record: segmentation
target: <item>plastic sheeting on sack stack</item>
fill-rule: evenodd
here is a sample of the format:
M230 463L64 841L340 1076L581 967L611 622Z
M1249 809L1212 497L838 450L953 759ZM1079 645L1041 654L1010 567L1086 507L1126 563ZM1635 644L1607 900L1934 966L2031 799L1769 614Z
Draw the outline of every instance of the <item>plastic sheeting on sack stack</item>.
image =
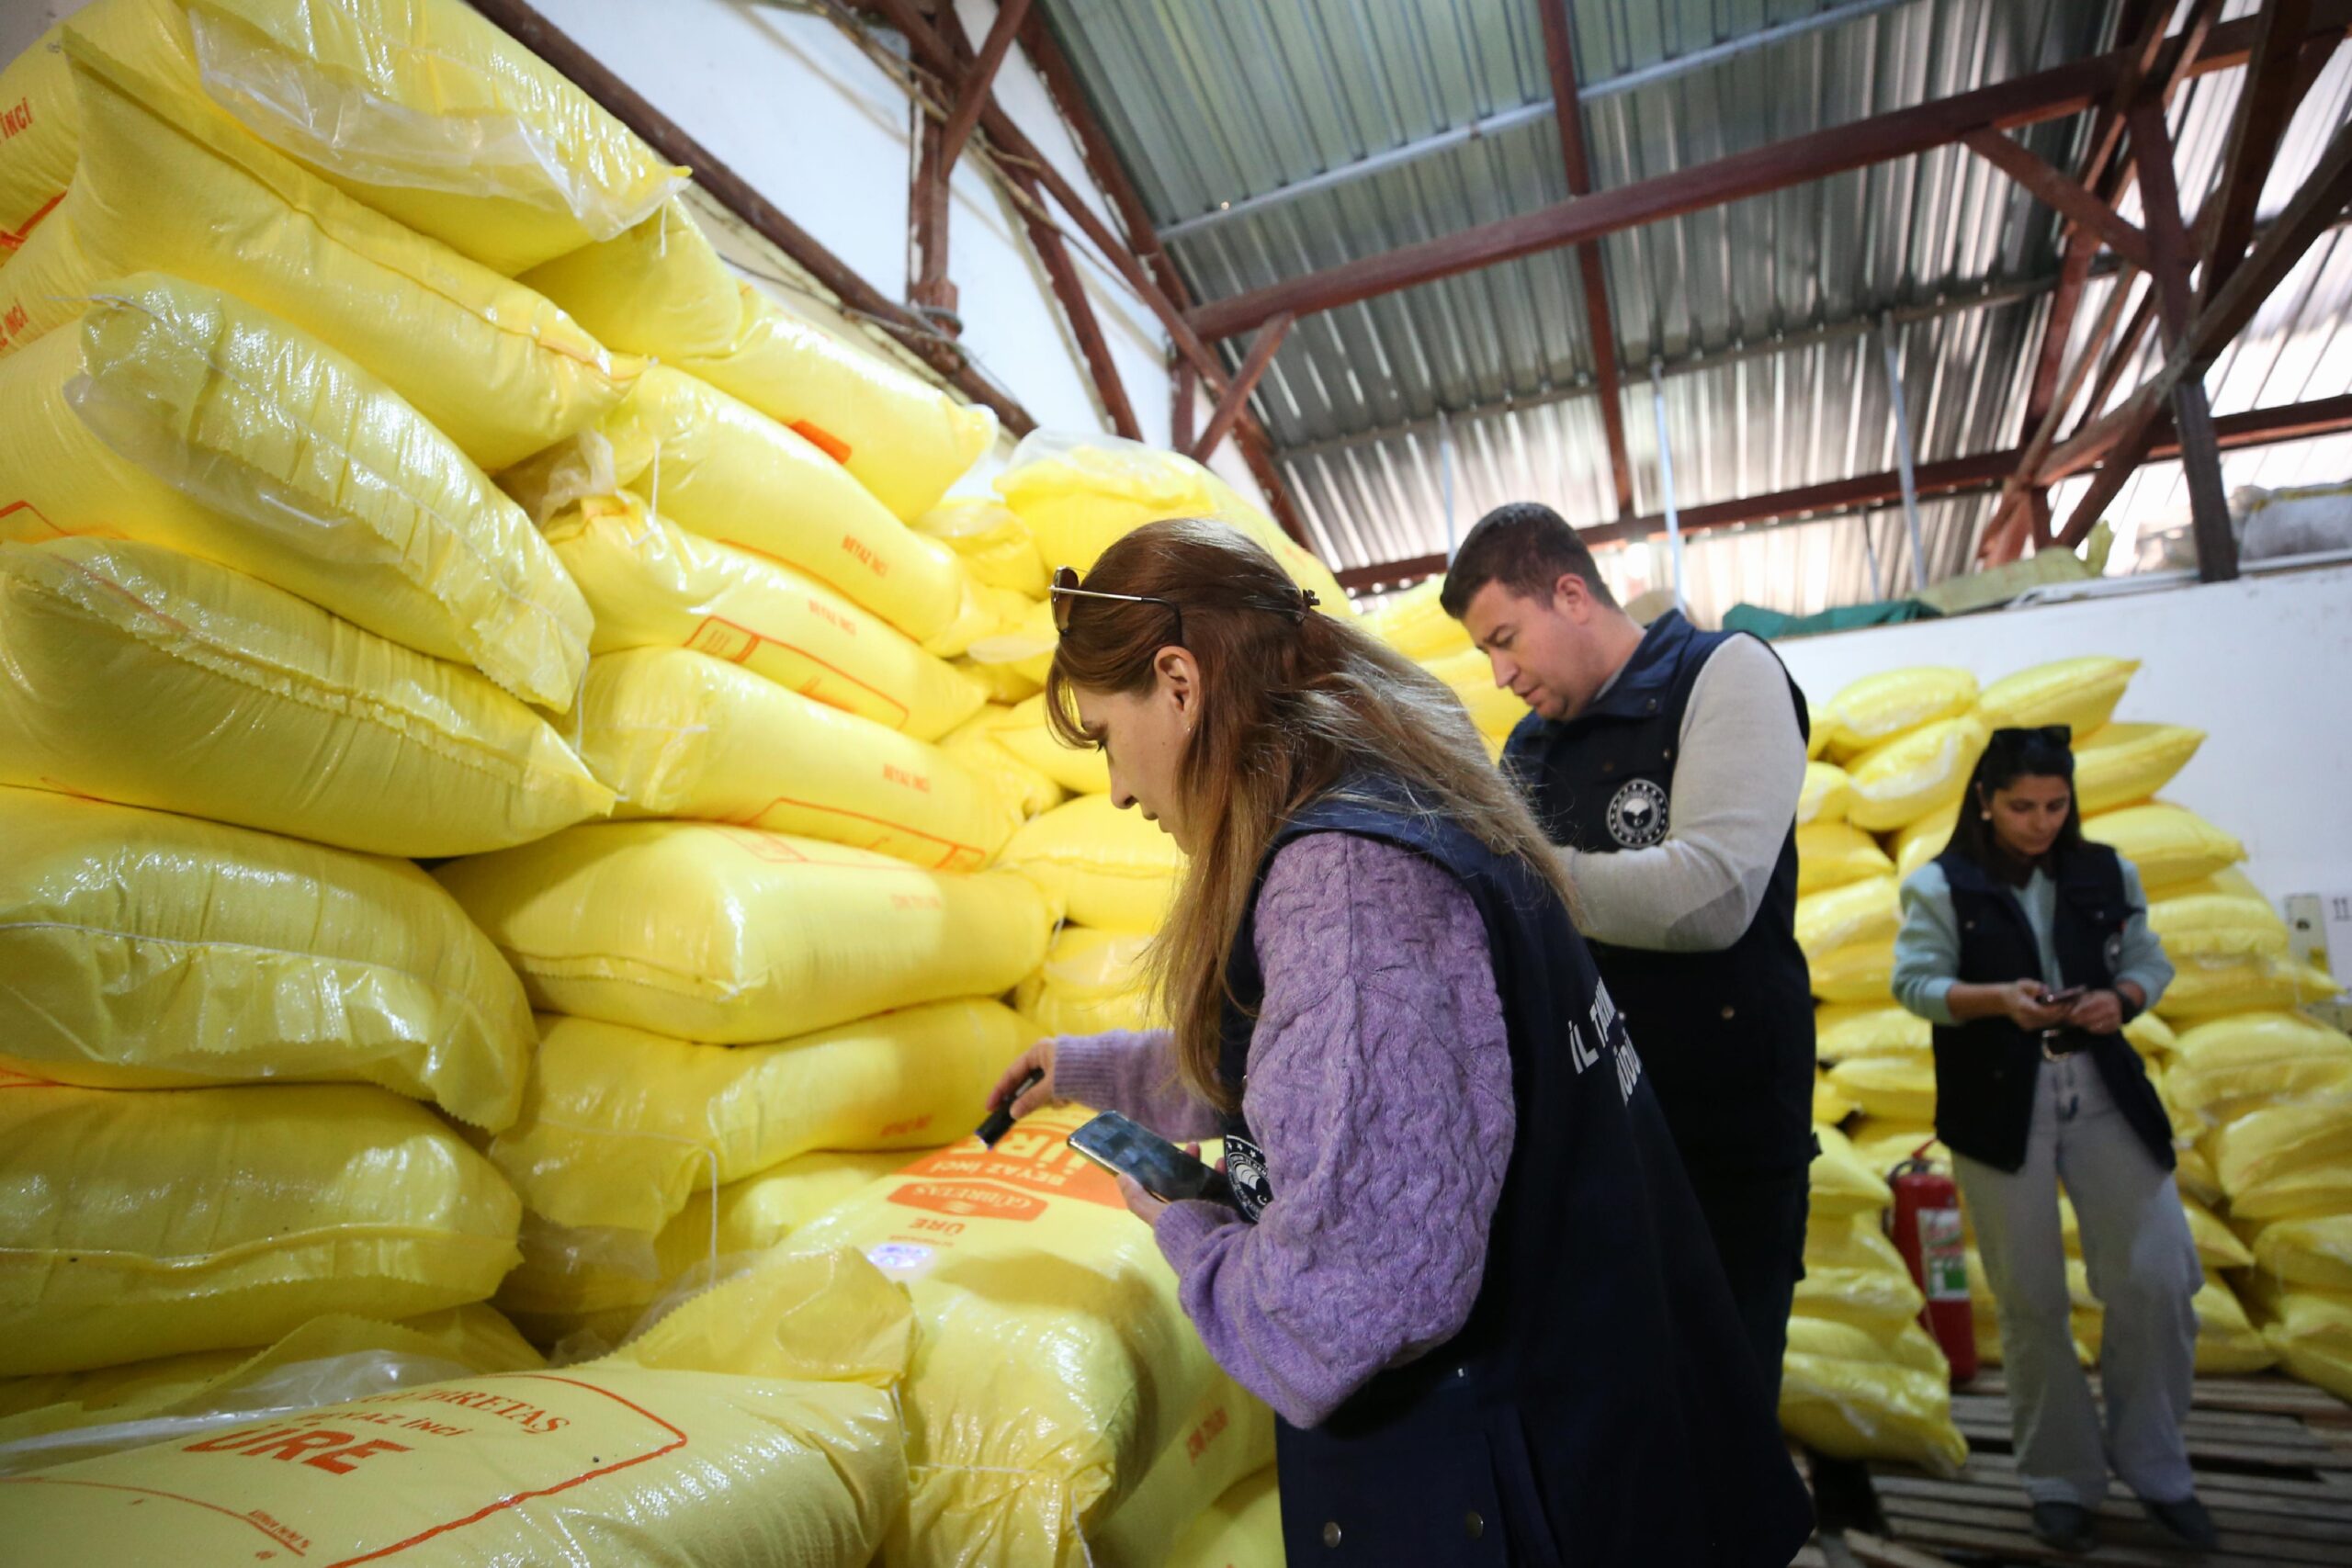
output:
M1227 1488L1272 1461L1272 1417L1212 1362L1177 1300L1176 1281L1146 1229L1127 1215L1112 1179L1063 1144L1089 1112L1070 1106L1029 1116L990 1152L970 1139L918 1161L801 1229L796 1246L857 1246L908 1286L918 1324L918 1356L902 1393L911 1482L910 1509L884 1560L899 1568L988 1561L1069 1567L1090 1561L1154 1562L1176 1530ZM1146 1479L1170 1453L1182 1461L1161 1487ZM1152 1556L1115 1556L1119 1539L1144 1542Z
M468 663L523 699L560 708L578 687L588 652L589 610L526 517L457 447L379 380L327 345L220 290L151 272L104 284L80 317L0 363L0 537L28 541L85 534L148 540L253 574L384 637L435 656Z

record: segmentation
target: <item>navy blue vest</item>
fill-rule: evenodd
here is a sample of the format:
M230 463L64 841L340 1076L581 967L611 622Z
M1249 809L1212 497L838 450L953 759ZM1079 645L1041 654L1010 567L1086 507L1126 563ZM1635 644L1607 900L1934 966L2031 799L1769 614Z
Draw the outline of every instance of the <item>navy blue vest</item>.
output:
M1998 1016L1934 1030L1938 1136L1953 1151L2003 1170L2017 1171L2025 1161L2038 1077L2043 1063L2041 1043L2006 1017ZM2132 914L2119 859L2108 846L2086 842L2054 859L2052 874L2057 886L2052 936L2064 985L2111 988L2120 934ZM2042 975L2039 945L2017 894L1967 855L1949 849L1936 861L1949 881L1961 944L1958 980L1994 985L2032 976L2054 987L2063 977ZM2064 1043L2087 1050L2124 1119L2165 1169L2177 1163L2168 1117L2136 1051L2120 1034L2087 1038L2077 1034Z
M1449 820L1417 809L1395 782L1360 780L1304 807L1277 834L1266 856L1302 834L1344 830L1403 846L1443 866L1473 897L1484 925L1511 1049L1516 1137L1489 1233L1486 1273L1466 1325L1455 1338L1412 1362L1379 1373L1316 1429L1277 1428L1283 1530L1290 1562L1785 1564L1810 1533L1811 1510L1759 1380L1706 1228L1636 1054L1561 902L1524 862L1495 853ZM1244 1081L1262 981L1256 959L1253 905L1231 951L1221 1074L1237 1089ZM1229 1139L1250 1139L1244 1118L1225 1119Z
M1792 818L1762 901L1747 931L1730 948L1712 953L1669 953L1591 942L1591 954L1641 1042L1665 1115L1689 1168L1699 1176L1796 1170L1810 1164L1815 1023L1807 965L1794 935L1797 865ZM1608 691L1585 712L1555 724L1532 713L1514 729L1501 758L1553 841L1592 854L1645 848L1661 841L1669 827L1673 770L1690 693L1708 658L1731 634L1702 633L1671 611L1654 624ZM1790 688L1801 730L1810 733L1807 705L1792 682Z

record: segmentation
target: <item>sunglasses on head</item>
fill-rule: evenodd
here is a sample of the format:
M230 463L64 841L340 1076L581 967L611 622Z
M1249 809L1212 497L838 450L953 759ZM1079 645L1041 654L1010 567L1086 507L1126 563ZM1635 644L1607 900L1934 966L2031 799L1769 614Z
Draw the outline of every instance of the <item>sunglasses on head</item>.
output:
M1110 593L1082 588L1080 575L1075 568L1063 566L1056 570L1050 590L1055 624L1058 633L1068 634L1076 599L1084 598L1132 604L1159 604L1170 612L1174 621L1173 645L1184 647L1182 607L1166 598Z

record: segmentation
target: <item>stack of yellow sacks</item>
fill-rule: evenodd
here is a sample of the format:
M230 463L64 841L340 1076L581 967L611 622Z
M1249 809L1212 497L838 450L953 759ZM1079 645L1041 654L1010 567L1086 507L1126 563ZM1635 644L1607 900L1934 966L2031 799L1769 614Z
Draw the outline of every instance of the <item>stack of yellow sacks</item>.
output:
M354 1543L471 1529L466 1489L528 1473L574 1488L561 1524L625 1561L655 1521L697 1562L865 1562L904 1517L903 1440L886 1393L847 1410L810 1381L889 1385L906 1359L833 1357L771 1302L729 1342L632 1376L645 1452L621 1483L579 1488L607 1460L551 1443L511 1474L493 1452L411 1462L415 1439L328 1441L308 1406L541 1360L487 1302L515 1265L526 1215L514 1186L590 1197L580 1257L662 1269L663 1224L700 1191L715 1242L750 1250L901 1156L847 1160L779 1196L713 1190L826 1143L935 1145L977 1118L983 1088L1031 1032L991 998L1037 966L1047 925L1042 897L1015 876L972 874L1019 821L999 789L927 745L978 709L979 688L918 644L1010 612L845 475L841 431L734 413L688 378L650 377L517 275L655 220L684 175L456 0L97 0L6 71L26 134L0 163L0 1470L116 1462L85 1457L188 1422L305 1480L370 1466L412 1510L369 1520ZM7 1487L0 1531L62 1559L151 1556L192 1526L182 1512L64 1519ZM646 428L696 519L752 486L775 504L732 525L785 566L669 527L616 470ZM604 1090L691 1122L693 1177L615 1158L584 1181L563 1162L631 1113ZM955 410L884 461L905 473L919 447L945 476L899 499L921 512L987 440L987 418ZM487 474L524 466L514 491L543 502L547 451L599 458L543 535ZM856 1259L832 1261L864 1327L884 1337L899 1291ZM295 1542L291 1495L232 1488L213 1510ZM811 359L818 400L839 392L847 349L784 346L761 360L774 377ZM895 384L854 410L865 442L920 397ZM711 1040L821 1039L741 1054L636 1034L643 1022ZM629 822L564 831L618 807L626 817L730 817L744 826ZM798 1124L745 1133L782 1082ZM551 1388L446 1402L552 1410ZM402 1429L456 1442L465 1431L422 1413ZM602 1430L577 1410L541 1429Z
M1388 597L1364 617L1365 626L1398 651L1417 661L1457 693L1492 755L1498 756L1512 728L1525 716L1528 708L1511 693L1496 685L1488 659L1473 646L1463 626L1445 614L1440 603L1443 579L1435 579Z
M2194 813L2154 796L2195 754L2204 734L2181 726L2114 720L2136 663L2091 656L2035 666L1979 690L1966 671L1902 670L1858 681L1822 707L1800 814L1800 927L1820 1000L1818 1111L1861 1113L1849 1127L1857 1150L1881 1171L1928 1144L1930 1160L1948 1159L1932 1139L1933 1072L1927 1025L1894 1007L1889 988L1898 882L1942 851L1953 828L1966 775L1992 728L2065 723L2075 730L2085 834L2132 861L2150 900L2150 920L2179 975L2158 1006L2125 1031L2144 1057L2175 1123L2183 1202L2209 1278L2198 1296L2199 1370L2217 1373L2252 1371L2283 1359L2299 1377L2352 1390L2352 1273L2343 1272L2352 1183L2341 1168L2352 1144L2352 1041L2293 1010L2335 993L2334 978L2289 954L2288 930L2265 897L2232 868L2244 853L2235 839ZM2063 1210L2078 1355L2095 1360L2101 1311L2089 1288L2071 1210ZM1973 1246L1969 1261L1981 1359L1998 1364L1997 1308ZM1886 761L1904 748L1932 754L1933 765L1889 797ZM2262 1227L2270 1226L2270 1268L2254 1269ZM2226 1148L2236 1152L2228 1180L2218 1164Z

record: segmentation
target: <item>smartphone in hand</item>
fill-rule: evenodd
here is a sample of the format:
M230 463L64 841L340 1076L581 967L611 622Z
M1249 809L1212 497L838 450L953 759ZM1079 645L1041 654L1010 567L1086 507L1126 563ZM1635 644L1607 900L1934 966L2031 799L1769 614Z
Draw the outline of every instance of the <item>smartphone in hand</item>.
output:
M1148 1193L1166 1201L1204 1200L1231 1205L1234 1198L1226 1175L1117 1112L1102 1112L1068 1135L1070 1147L1109 1171L1133 1177Z

